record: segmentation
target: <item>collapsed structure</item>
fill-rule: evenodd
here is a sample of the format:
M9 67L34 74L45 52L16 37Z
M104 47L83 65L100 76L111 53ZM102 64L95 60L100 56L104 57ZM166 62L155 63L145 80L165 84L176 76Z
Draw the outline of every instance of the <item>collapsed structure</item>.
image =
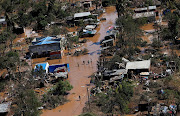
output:
M157 14L158 16L158 12L156 10L156 6L147 6L149 7L139 8L134 9L134 13L133 18L134 19L140 18L147 17L149 21L155 21L155 18Z
M53 76L57 78L64 78L64 79L68 78L68 73L70 70L69 64L57 64L49 65L49 63L47 62L43 63L39 63L35 65L34 70L37 71L42 70L40 69L44 70L44 71L46 75L49 74L51 75L49 76Z

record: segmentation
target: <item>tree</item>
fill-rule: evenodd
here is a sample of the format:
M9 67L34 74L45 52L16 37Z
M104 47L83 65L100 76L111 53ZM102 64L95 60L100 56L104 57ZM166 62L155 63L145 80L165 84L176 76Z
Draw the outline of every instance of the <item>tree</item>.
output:
M80 115L78 116L97 116L95 114L91 113L84 113Z
M127 3L126 2L128 1L124 0L116 0L116 8L118 15L118 17L125 15L125 13L128 13L126 12L127 8Z
M22 115L25 116L36 116L40 115L40 111L38 109L39 106L40 108L41 104L38 99L36 93L35 94L34 90L28 89L24 89L25 87L21 85L21 87L19 84L18 88L15 88L19 91L15 91L18 93L15 93L16 95L14 99L14 102L17 106L14 107L14 112L15 114L13 115L18 116Z
M99 6L99 0L95 0L96 8L97 11L97 7Z
M131 83L123 81L124 82L117 84L119 83L116 83L117 87L112 89L111 87L109 90L105 93L107 94L101 93L100 93L96 95L97 99L96 100L97 106L101 107L101 110L106 113L114 113L114 111L118 111L118 113L125 114L129 112L128 105L128 104L130 100L133 95L133 87Z
M141 22L142 21L137 21L132 18L133 17L129 15L125 15L120 17L116 20L116 24L120 27L120 33L121 37L118 39L123 39L123 41L128 41L126 42L130 45L128 46L135 47L138 45L138 44L136 40L136 39L142 35L142 31L139 27L142 25ZM137 23L138 22L140 23Z
M26 14L25 14L28 9L29 9L30 5L29 3L31 2L28 0L1 0L0 3L1 6L0 11L4 12L6 19L7 24L8 26L7 25L8 30L12 31L15 27L15 24L22 26L25 26L26 22L28 22L28 18L26 18ZM12 12L16 11L17 13L17 14ZM22 19L26 19L27 20L22 20Z
M63 104L66 100L64 96L68 93L66 92L69 91L73 88L67 80L65 81L59 81L50 91L43 95L42 102L42 103L46 104L45 107L48 108L54 108L61 104Z
M12 72L16 71L18 65L20 61L19 62L19 57L18 53L11 51L10 51L4 56L0 57L0 69L7 69L8 73L11 78L12 79L16 79L15 76L16 75Z
M160 42L157 38L153 38L153 41L151 45L153 47L156 49L161 47L162 45L161 40Z
M54 88L52 92L53 94L58 95L64 95L68 92L66 91L69 91L73 88L71 84L70 86L70 84L67 80L65 81L59 81Z
M168 22L168 28L166 28L161 32L162 38L163 36L165 40L168 36L169 40L172 40L173 43L175 39L175 38L179 36L180 34L180 28L179 30L180 22L180 16L176 13L168 13L165 17L165 18Z

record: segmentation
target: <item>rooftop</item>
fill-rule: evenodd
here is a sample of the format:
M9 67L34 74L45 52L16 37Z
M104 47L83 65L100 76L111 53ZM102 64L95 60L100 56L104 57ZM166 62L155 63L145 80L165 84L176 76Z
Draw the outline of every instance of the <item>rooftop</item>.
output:
M127 70L130 69L149 69L150 68L151 60L146 60L142 61L137 61L131 62L127 62L126 68Z
M87 16L91 15L91 13L89 12L83 12L79 13L75 13L74 15L74 18Z
M156 9L156 6L151 6L147 7L139 8L134 9L134 11L141 11L154 10Z
M0 22L5 22L5 18L0 18Z
M33 45L42 45L47 44L60 43L60 40L63 38L51 37L46 37L42 38L35 38L32 42Z
M8 112L9 108L10 108L10 104L12 103L9 102L4 103L0 104L0 113L3 113Z

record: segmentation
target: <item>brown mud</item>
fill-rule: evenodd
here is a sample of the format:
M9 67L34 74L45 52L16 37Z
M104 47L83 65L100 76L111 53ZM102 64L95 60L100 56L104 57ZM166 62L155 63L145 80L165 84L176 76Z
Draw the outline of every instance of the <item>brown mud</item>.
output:
M78 115L82 113L84 105L87 100L87 88L89 88L92 86L89 86L90 80L91 79L87 77L89 76L97 70L97 65L96 65L99 55L100 51L100 47L99 42L101 40L106 36L106 32L108 29L108 27L112 26L115 21L115 20L117 17L117 15L115 11L115 7L107 7L106 9L106 13L105 13L101 16L106 18L106 21L101 22L98 28L97 29L98 32L97 33L94 37L90 38L86 38L90 40L83 46L89 50L89 52L87 55L83 55L76 57L69 56L65 56L61 59L51 60L47 60L44 58L35 59L34 58L33 63L43 62L48 62L51 66L51 64L64 63L69 63L70 67L69 77L68 79L73 87L73 88L70 92L70 93L67 97L67 98L69 101L63 105L60 106L52 110L43 110L42 116L68 116ZM85 61L85 65L83 65L83 61ZM79 101L79 96L81 96L81 98ZM88 61L89 59L89 63L88 65ZM92 64L91 62L92 59ZM79 67L78 65L79 63Z

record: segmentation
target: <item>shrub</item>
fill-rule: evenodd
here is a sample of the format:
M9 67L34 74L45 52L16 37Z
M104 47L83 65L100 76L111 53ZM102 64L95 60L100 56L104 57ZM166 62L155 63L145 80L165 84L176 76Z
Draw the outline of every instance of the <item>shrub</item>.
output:
M87 48L84 48L83 52L82 50L82 54L84 54L84 55L88 53L88 49Z
M143 41L142 43L141 41L141 47L143 47L147 46L147 41Z

